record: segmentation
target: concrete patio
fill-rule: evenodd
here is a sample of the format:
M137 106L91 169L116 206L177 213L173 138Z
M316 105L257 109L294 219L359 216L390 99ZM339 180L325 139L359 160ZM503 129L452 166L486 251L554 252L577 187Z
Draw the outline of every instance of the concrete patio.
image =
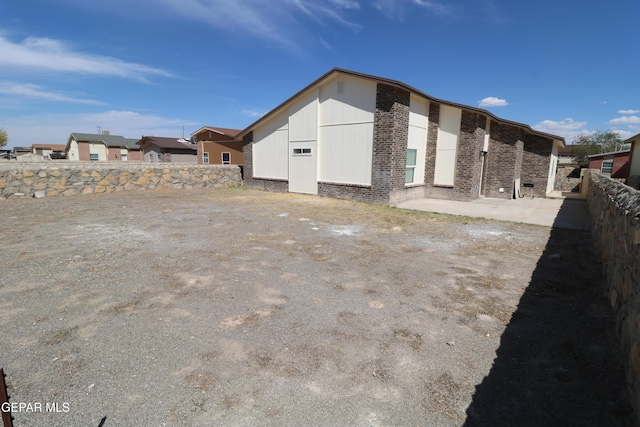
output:
M396 207L401 208L456 215L475 217L540 225L565 229L582 230L591 230L591 220L586 201L577 193L567 193L553 192L546 198L535 198L527 197L516 199L481 198L468 202L434 199L417 199L401 203Z

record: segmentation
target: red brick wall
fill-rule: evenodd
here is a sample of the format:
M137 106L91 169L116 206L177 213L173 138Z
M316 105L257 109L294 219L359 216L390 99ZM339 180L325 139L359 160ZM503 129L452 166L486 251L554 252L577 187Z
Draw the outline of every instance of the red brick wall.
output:
M120 147L108 147L108 156L107 160L112 161L117 161L121 160Z
M90 152L89 143L87 142L79 142L77 143L78 147L78 156L80 161L89 161L90 159Z

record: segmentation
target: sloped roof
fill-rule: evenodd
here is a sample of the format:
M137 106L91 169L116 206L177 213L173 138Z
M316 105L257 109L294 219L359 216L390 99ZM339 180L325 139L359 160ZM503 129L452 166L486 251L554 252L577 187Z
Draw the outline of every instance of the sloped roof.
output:
M105 143L109 147L126 147L130 149L136 149L140 148L136 144L138 140L133 138L126 138L122 136L114 135L93 134L83 133L77 133L73 132L75 133L71 133L69 140L74 139L77 141L86 142L101 142Z
M586 156L589 158L595 158L599 157L615 155L617 154L621 155L630 153L631 149L623 149L625 150L613 151L614 152L599 153Z
M193 136L203 131L204 130L215 132L222 135L226 135L230 137L230 138L234 138L242 131L238 129L225 128L217 127L205 126L190 134Z
M165 137L145 136L136 143L141 147L149 143L157 146L161 148L171 149L175 149L190 150L197 151L197 147L193 144L180 142L177 138Z
M630 143L633 143L640 140L640 133L638 134L633 136L624 141L622 142L626 144Z
M573 149L573 145L568 145L565 147L561 147L563 148L558 149L558 155L569 156L571 155Z
M32 148L49 149L56 151L63 151L66 145L62 144L32 144Z
M414 94L430 101L482 114L497 122L518 127L530 133L561 142L564 147L566 144L564 138L560 136L550 134L532 129L529 125L503 119L486 110L475 107L464 105L436 98L406 84L399 81L384 78L339 68L334 68L311 83L279 105L239 133L235 138L241 138L248 134L252 129L278 112L290 104L296 99L314 87L336 74L343 74L366 79L396 87Z

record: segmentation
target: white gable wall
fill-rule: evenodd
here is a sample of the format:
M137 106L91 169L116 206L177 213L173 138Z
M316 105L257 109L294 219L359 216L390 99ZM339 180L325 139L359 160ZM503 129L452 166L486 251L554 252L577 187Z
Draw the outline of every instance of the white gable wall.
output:
M318 97L319 89L314 89L303 97L289 108L289 142L312 141L317 141L318 113Z
M98 161L106 161L107 159L107 148L105 144L104 143L94 142L89 142L89 153L92 154L97 154L98 156Z
M69 145L69 151L68 149L67 159L73 161L79 161L79 150L77 141L74 139L72 139Z
M371 185L373 144L374 115L375 111L377 86L375 82L342 75L339 75L321 85L319 96L319 135L318 154L319 158L318 177L319 181L344 184ZM342 93L338 93L339 88L343 89Z
M424 184L426 151L427 143L428 117L429 102L423 98L418 97L412 94L410 100L408 139L407 149L416 149L417 157L413 184Z
M289 191L294 192L312 194L317 194L317 168L318 158L317 154L318 112L318 99L319 89L315 88L289 107L289 142L288 146L289 166Z
M442 105L440 107L438 135L436 149L436 158L434 176L434 185L453 186L455 181L456 163L457 157L458 139L460 131L462 110L458 108Z
M254 130L254 137L252 145L253 153L253 176L257 178L288 179L288 147L289 141L288 116L285 111Z

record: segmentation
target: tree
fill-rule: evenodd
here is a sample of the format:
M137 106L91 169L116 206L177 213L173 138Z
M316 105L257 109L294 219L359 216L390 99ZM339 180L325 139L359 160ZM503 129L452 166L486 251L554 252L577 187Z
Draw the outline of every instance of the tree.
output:
M8 139L8 135L6 131L4 129L0 128L0 147L4 147L7 143Z
M574 141L571 154L575 162L582 166L588 166L588 155L619 151L628 147L623 142L619 134L613 131L602 132L596 129L595 133L589 135L585 134L578 135Z

